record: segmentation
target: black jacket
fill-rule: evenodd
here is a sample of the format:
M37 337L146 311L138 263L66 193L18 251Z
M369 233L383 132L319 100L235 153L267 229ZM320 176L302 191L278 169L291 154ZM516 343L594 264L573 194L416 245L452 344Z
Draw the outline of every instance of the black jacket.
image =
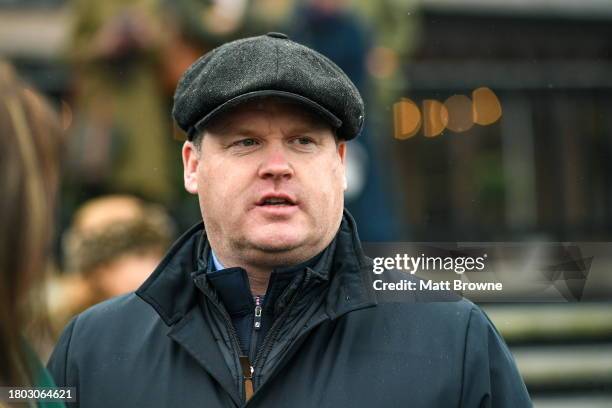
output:
M467 300L449 301L424 300L411 291L388 302L372 288L372 262L362 252L353 219L346 214L337 236L315 268L307 268L298 274L275 303L275 321L268 333L254 362L253 382L255 393L246 405L250 407L352 407L531 407L527 392L510 353L495 328L480 309ZM227 314L208 282L205 273L197 268L198 249L204 237L201 223L181 237L151 276L138 291L97 305L73 319L64 331L47 366L59 386L77 386L80 407L153 407L208 408L245 406L245 385L235 334ZM405 273L383 273L385 280L414 279Z

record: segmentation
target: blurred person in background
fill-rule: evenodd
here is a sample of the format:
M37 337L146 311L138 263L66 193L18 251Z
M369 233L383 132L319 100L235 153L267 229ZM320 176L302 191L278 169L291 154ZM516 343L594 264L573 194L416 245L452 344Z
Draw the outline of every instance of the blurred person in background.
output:
M50 305L52 311L53 325L58 331L65 326L70 318L91 306L106 299L130 292L139 287L156 267L174 237L174 223L162 206L148 203L134 196L122 195L100 197L88 201L75 213L72 224L63 236L64 261L67 273L59 279L51 290Z
M88 0L77 0L71 3L74 19L71 42L67 56L74 70L73 97L75 116L69 152L69 166L75 176L66 180L72 187L71 191L75 196L71 201L78 202L113 191L133 192L148 199L167 204L172 201L177 190L173 187L170 149L172 141L169 137L171 122L165 113L164 76L165 59L164 50L171 45L171 24L165 24L159 2L144 0L114 0L99 2ZM175 54L173 62L178 64L179 60Z
M21 83L10 66L0 61L0 224L2 228L0 241L0 385L5 386L53 386L53 381L40 363L28 341L35 342L41 330L39 326L32 327L33 323L41 320L44 313L40 295L49 261L48 255L53 228L50 220L54 219L55 199L59 176L58 159L62 132L59 120L46 102L34 92ZM60 407L64 405L55 403L46 403L37 406Z

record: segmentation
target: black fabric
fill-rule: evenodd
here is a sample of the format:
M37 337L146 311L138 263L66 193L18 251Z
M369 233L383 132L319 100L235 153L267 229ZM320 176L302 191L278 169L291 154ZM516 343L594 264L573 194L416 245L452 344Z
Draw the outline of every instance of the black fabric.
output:
M409 292L390 300L372 289L372 260L363 255L353 219L346 213L335 240L314 267L298 272L274 304L275 321L256 359L252 362L255 394L246 405L236 342L231 329L232 325L204 271L196 267L198 250L205 236L200 224L181 238L152 275L137 292L116 298L95 306L74 318L63 333L47 366L59 386L77 386L79 402L70 406L92 407L205 407L209 408L250 407L334 408L339 407L439 407L518 408L531 406L528 394L511 355L499 334L483 312L468 300L442 301ZM375 277L384 281L417 280L414 276L391 270Z
M257 331L257 340L252 342L254 331L254 312L255 306L254 297L251 291L247 273L243 268L235 267L216 270L214 266L210 249L202 251L199 265L206 265L207 272L207 278L229 315L237 335L240 344L240 348L243 355L255 355L259 349L266 335L274 320L274 306L277 300L295 277L296 273L304 272L307 267L314 267L323 255L324 251L301 264L289 267L275 269L271 274L265 296L260 296L262 309L261 326ZM330 245L325 251L330 250Z
M208 279L216 291L221 301L231 316L239 316L252 313L254 305L252 294L249 285L248 277L246 271L242 268L227 268L222 270L212 272L208 271Z
M215 115L249 99L274 95L289 98L319 113L335 127L340 138L350 140L360 133L364 120L364 105L360 93L352 82L338 66L322 54L275 33L242 39L227 43L205 54L189 67L180 80L174 96L173 117L178 126L191 138L205 127L206 123Z

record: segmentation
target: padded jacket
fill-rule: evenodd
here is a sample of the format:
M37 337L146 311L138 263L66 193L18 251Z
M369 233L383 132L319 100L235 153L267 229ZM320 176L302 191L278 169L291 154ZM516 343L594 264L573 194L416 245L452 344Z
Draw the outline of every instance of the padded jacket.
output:
M196 408L265 407L319 408L330 407L475 407L516 408L532 406L511 354L491 322L479 308L466 299L449 297L436 298L409 291L389 297L373 289L372 260L363 253L354 221L346 211L339 231L316 265L298 272L274 305L274 321L253 361L241 358L235 331L225 309L207 280L207 274L198 268L198 254L207 243L202 224L196 225L177 241L150 277L136 292L101 303L75 317L66 327L48 363L48 367L58 386L77 386L78 402L70 406L91 407L156 407ZM391 282L416 278L402 272L391 271L375 277Z

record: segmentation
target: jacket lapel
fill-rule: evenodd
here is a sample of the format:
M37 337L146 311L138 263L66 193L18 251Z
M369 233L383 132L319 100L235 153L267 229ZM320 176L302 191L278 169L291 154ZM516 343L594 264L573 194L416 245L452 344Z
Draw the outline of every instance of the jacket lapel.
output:
M238 407L241 403L236 384L222 356L208 323L203 317L201 312L198 307L194 307L177 323L171 327L168 336L180 345L212 376L229 395Z
M135 293L155 309L161 318L169 328L168 336L175 341L209 373L229 395L237 406L241 405L237 387L220 351L211 329L210 324L203 316L198 303L199 292L194 283L193 271L197 271L198 251L203 242L203 224L199 223L185 233L173 246L157 268L144 284Z

